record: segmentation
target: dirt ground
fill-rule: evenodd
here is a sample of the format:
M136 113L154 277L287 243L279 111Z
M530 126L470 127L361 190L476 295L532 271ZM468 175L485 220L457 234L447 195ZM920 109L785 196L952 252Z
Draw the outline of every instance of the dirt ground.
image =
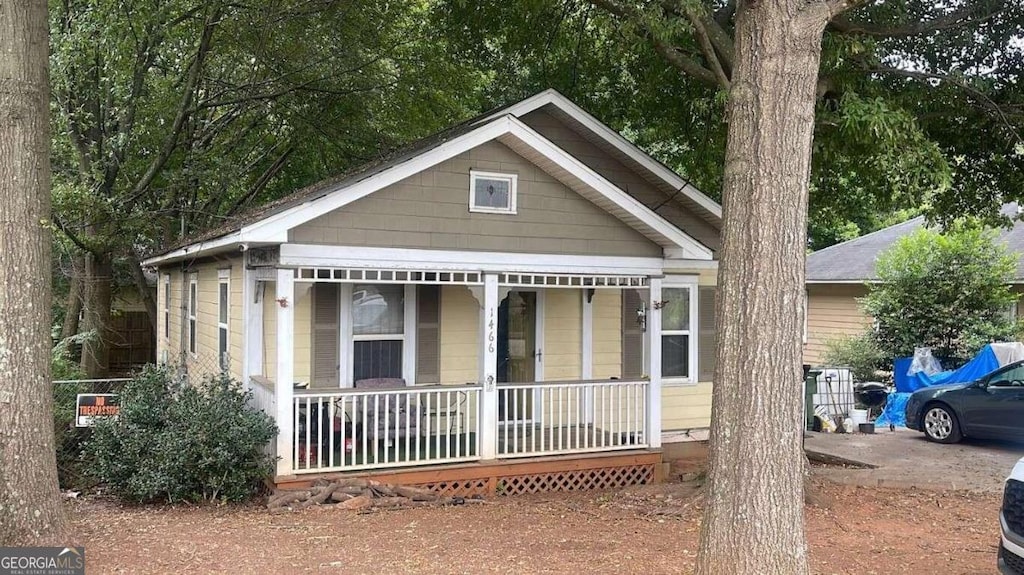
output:
M968 440L958 444L946 445L927 441L922 433L898 427L895 433L883 428L874 434L811 434L804 440L806 449L873 464L877 469L832 468L823 472L826 477L838 482L854 485L947 490L965 489L979 491L1002 492L1003 482L1016 462L1024 455L1024 443Z
M85 548L89 573L616 573L689 573L693 566L698 538L700 507L697 481L609 491L489 499L486 503L440 508L422 508L361 514L329 508L273 515L258 507L198 506L127 508L99 499L70 501L75 530ZM822 506L808 508L806 514L813 573L825 574L888 574L902 572L972 574L993 573L998 533L998 496L992 493L944 492L857 487L818 480Z

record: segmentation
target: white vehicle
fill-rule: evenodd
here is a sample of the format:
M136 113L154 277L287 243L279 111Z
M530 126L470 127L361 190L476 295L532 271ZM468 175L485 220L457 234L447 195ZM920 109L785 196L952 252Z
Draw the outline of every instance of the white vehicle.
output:
M1000 517L1001 529L1001 543L998 560L998 567L1001 574L1008 575L1024 575L1024 457L1016 465L1007 480Z

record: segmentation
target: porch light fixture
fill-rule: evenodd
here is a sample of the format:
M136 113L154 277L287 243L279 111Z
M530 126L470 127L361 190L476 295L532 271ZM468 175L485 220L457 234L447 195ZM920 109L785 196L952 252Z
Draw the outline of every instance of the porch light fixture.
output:
M647 326L647 316L646 303L642 301L640 305L636 310L637 318L637 322L640 327L641 331L646 332Z

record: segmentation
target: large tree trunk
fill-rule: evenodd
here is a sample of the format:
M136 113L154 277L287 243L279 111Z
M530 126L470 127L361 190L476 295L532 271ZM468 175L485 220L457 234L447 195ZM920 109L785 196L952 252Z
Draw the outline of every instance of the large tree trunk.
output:
M740 3L736 32L736 62L730 91L728 139L723 192L725 213L716 316L718 325L717 360L714 382L708 502L704 514L697 574L800 574L808 571L803 520L803 481L801 363L808 188L815 98L822 34L829 15L826 4L807 0L760 0Z
M110 344L112 340L111 325L111 317L113 270L111 255L89 253L86 258L86 262L84 310L85 330L92 333L83 345L81 363L82 369L88 378L102 378L108 376L109 368Z
M48 42L48 21L46 0L6 0L0 10L0 196L4 202L0 226L0 410L0 545L55 545L64 541L65 521L59 497L53 431L52 384L50 380L51 269L50 232L45 223L50 217Z
M60 339L64 340L77 334L80 326L80 320L83 304L83 287L84 259L80 256L72 256L72 274L61 333Z

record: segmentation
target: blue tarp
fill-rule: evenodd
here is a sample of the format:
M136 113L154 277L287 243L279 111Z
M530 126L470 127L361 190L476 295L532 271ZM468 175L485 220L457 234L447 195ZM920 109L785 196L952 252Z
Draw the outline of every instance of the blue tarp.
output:
M875 420L876 427L883 428L890 425L901 427L906 427L905 411L906 405L911 393L899 392L893 392L887 397L887 401L883 411Z
M938 385L972 382L1000 367L1000 362L990 345L986 345L973 359L958 369L936 373L930 376L921 371L911 375L907 374L912 362L913 358L899 358L894 361L894 380L897 391L889 395L883 412L874 423L879 426L895 425L905 426L905 409L907 401L913 392L923 388Z
M990 345L986 345L974 358L957 370L939 372L930 376L922 372L906 375L912 358L902 358L894 361L894 378L897 392L910 393L926 387L938 385L972 382L1002 366Z

